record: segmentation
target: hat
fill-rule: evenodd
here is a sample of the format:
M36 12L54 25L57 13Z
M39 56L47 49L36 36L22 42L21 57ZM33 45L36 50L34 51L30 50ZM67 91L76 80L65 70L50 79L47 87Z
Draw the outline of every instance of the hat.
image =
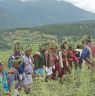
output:
M40 52L36 52L36 55L41 55L41 53Z

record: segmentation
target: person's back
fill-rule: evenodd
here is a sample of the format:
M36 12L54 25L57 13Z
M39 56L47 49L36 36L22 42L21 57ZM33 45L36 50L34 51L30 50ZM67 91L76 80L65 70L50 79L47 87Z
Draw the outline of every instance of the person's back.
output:
M82 51L80 58L80 63L83 63L82 60L86 61L85 62L85 64L87 64L89 69L90 67L91 69L92 64L92 60L93 56L92 55L92 51L91 47L92 45L90 40L88 40L87 39L86 44Z
M82 53L81 54L81 58L85 60L86 58L90 58L90 49L86 46L85 48L84 46Z
M34 63L33 61L34 65L34 70L35 76L36 78L39 74L40 64L40 54L41 56L40 52L36 52L33 57L34 59Z
M41 53L40 52L36 52L33 57L34 59L34 69L39 69L41 65L40 65Z

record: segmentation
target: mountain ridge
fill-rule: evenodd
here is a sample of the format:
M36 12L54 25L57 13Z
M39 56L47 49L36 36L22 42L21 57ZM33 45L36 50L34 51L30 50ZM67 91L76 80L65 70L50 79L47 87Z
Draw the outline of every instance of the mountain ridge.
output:
M27 27L32 27L44 25L51 24L67 23L71 23L87 20L95 20L95 14L88 12L76 7L69 3L62 1L58 2L60 1L52 0L39 0L36 2L31 2L23 3L18 0L5 0L1 2L0 1L0 6L3 8L7 9L7 10L9 14L10 16L10 14L21 23L15 24L12 25L18 25L20 28L20 26ZM5 24L1 25L4 26L4 25Z

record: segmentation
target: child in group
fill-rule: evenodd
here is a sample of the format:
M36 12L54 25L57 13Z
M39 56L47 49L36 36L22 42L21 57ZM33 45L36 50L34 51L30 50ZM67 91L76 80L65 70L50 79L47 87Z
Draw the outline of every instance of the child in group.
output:
M18 69L21 63L20 59L19 58L15 58L15 60L13 60L12 66L9 70L8 74L8 78L9 88L10 92L12 92L12 87L14 87L14 91L13 89L14 92L14 95L12 96L19 96L19 94L18 90L20 86L20 79L19 75L20 77ZM15 86L12 85L16 84L15 85Z
M9 92L8 81L7 74L4 70L4 67L2 63L0 61L0 85L1 89L0 92L1 90L0 95L0 96L4 96L3 95L1 92L5 92L3 93L7 95L8 96L9 96Z

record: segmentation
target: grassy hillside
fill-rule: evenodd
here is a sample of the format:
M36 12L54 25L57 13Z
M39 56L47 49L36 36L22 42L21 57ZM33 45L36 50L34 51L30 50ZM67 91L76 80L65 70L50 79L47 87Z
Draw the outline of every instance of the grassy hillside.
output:
M88 23L84 22L79 22L81 23L66 24L61 24L49 25L35 28L32 28L31 32L32 31L33 32L35 30L45 33L51 34L55 34L59 36L67 35L76 36L78 35L79 36L87 34L88 35L95 35L95 23L86 22ZM94 20L93 22L95 22Z
M37 27L31 28L26 28L10 29L5 29L0 31L0 47L1 45L0 49L7 49L12 47L15 42L21 42L21 44L25 46L25 44L30 45L28 44L34 45L32 46L38 45L39 40L40 42L44 42L49 41L53 39L59 42L60 42L66 38L70 41L75 41L75 42L85 37L85 35L92 35L94 39L95 37L94 38L95 34L95 24L93 20L93 22L91 21L85 21L83 22L76 23L70 24L61 24L49 25Z
M93 23L89 23L89 24L85 22L81 22L80 24L76 23L77 24L66 24L50 25L34 28L27 28L11 29L1 30L0 33L0 60L4 61L5 66L6 66L5 68L8 69L7 67L7 63L8 58L12 52L13 50L13 44L17 42L20 42L23 47L22 50L28 45L32 45L33 51L33 53L37 52L40 44L44 42L48 42L48 41L53 39L57 41L57 43L60 39L60 41L64 39L68 40L68 42L76 45L78 43L79 45L80 40L81 40L85 39L87 35L93 35L94 38L95 34L95 24ZM64 80L61 82L59 82L59 78L57 81L51 81L45 82L43 78L40 78L34 79L34 83L32 84L31 85L32 93L29 95L25 95L25 93L22 89L20 92L20 96L95 96L95 64L94 65L93 70L88 70L87 65L84 65L83 63L83 69L81 70L74 70L74 67L72 70L71 74L66 74L68 75L64 76ZM14 93L14 90L12 90L12 94ZM94 60L94 64L95 63L95 59L92 60ZM95 37L93 40L94 40L95 43ZM14 95L10 95L12 96Z

